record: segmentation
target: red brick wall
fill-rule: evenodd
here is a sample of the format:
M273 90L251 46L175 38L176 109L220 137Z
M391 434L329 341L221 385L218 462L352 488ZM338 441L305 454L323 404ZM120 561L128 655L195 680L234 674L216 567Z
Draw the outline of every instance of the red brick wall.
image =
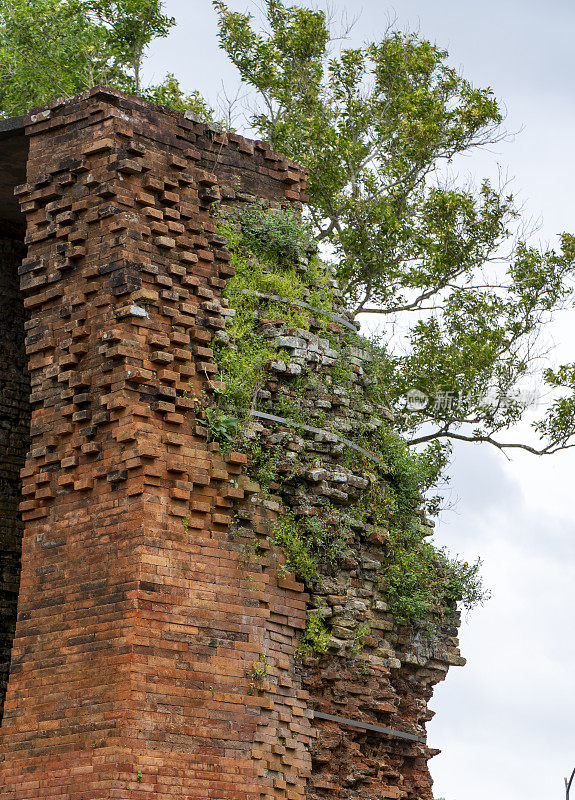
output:
M193 397L214 369L209 346L213 333L224 326L220 293L231 270L208 208L221 195L242 200L255 192L275 202L301 199L304 176L266 147L211 132L205 126L106 91L87 96L31 117L28 183L17 190L29 223L22 287L29 316L27 347L32 385L32 444L25 467L22 510L25 524L19 615L0 748L0 796L6 800L127 798L178 798L303 798L312 729L292 664L296 638L305 621L305 597L297 583L276 580L273 572L245 582L245 561L229 530L232 503L245 495L240 476L245 456L233 453L226 462L206 442L193 416ZM270 692L250 691L250 671L265 658Z

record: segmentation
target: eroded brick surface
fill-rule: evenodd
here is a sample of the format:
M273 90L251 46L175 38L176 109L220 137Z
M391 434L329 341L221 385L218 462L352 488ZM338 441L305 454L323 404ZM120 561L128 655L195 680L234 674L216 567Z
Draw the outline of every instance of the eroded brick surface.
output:
M426 745L426 722L433 716L427 707L435 684L443 680L450 666L463 664L456 636L460 617L454 606L446 612L441 623L425 619L411 625L399 625L386 596L383 575L389 555L387 529L380 523L373 523L354 505L373 482L374 461L362 459L351 438L358 429L374 436L383 419L392 424L394 415L368 393L370 352L354 337L345 337L346 326L353 326L352 317L342 304L337 284L331 284L332 309L315 309L300 328L285 315L289 300L272 309L266 304L270 296L260 292L259 307L253 310L262 340L277 352L255 390L254 411L249 431L274 467L273 489L277 516L288 513L291 521L305 522L301 536L306 536L305 520L324 521L340 538L337 556L320 560L311 582L309 614L320 613L330 631L325 654L304 653L295 666L313 710L338 720L314 719L316 738L311 744L312 772L305 786L308 800L372 800L383 797L398 800L433 800L432 783L427 761L437 752ZM246 547L253 552L254 500L270 507L270 502L256 496L237 510ZM334 382L332 368L348 369L348 382ZM383 489L391 482L385 467L375 479ZM420 511L418 521L425 535L433 523ZM267 570L269 559L253 558L250 566ZM310 261L300 256L298 268L305 276ZM301 426L285 418L289 414L308 423ZM371 725L388 731L369 730ZM342 722L349 719L361 727ZM272 553L272 564L279 556Z

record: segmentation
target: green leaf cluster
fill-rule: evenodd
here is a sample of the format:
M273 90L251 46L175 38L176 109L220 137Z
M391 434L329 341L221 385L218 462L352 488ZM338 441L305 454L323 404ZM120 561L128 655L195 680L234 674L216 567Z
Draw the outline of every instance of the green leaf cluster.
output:
M220 121L216 119L214 111L196 89L187 93L173 73L168 73L161 83L148 87L142 91L142 95L145 99L158 105L165 106L180 112L189 112L195 115L202 121L214 126L221 127Z
M290 210L277 211L267 210L261 206L255 205L243 211L240 218L242 238L245 248L266 261L271 261L278 265L282 263L294 262L312 246L312 240L313 236L311 227L302 220L301 216Z
M233 441L236 432L240 422L239 418L225 413L216 408L208 407L203 410L204 417L198 419L200 424L206 427L208 437L208 441L215 441L225 445Z
M573 365L547 368L540 357L546 324L558 309L574 307L575 238L562 233L558 248L538 249L520 235L520 215L512 194L483 180L475 188L450 176L451 164L474 149L501 139L501 110L490 88L476 88L450 65L447 52L419 35L390 30L380 39L355 48L340 44L325 12L276 0L263 0L263 20L230 9L224 0L215 0L220 43L257 99L251 123L278 150L307 166L309 177L309 220L315 242L324 244L332 256L337 279L355 311L376 314L401 325L404 333L388 342L388 357L380 377L387 385L387 402L412 444L452 439L546 453L573 446L575 439L575 386L566 377ZM150 44L167 35L176 21L165 13L163 0L0 0L0 116L14 116L59 97L69 97L99 84L107 84L218 124L212 109L197 91L187 92L171 72L158 85L143 86L142 69ZM294 241L288 217L272 219L256 210L243 231L262 258L286 258ZM538 443L510 442L504 434L524 418L527 408L520 391L534 375L552 392L552 403L533 427ZM416 388L432 400L416 414L405 408L405 395ZM447 395L457 401L449 405L433 400Z
M331 293L315 255L309 258L304 273L298 271L297 262L310 245L308 227L294 214L288 211L282 214L255 206L245 210L232 219L219 218L219 233L225 236L235 274L227 283L224 295L235 314L232 324L227 328L225 341L216 345L215 355L225 387L219 399L244 413L250 408L270 362L282 358L282 353L268 344L259 333L257 311L264 307L267 319L280 319L297 327L309 327L310 312L285 302L273 301L263 302L258 293L276 296L290 300L307 302L318 308L331 308Z
M450 556L445 549L437 547L430 538L431 530L422 522L422 502L426 492L438 483L447 464L449 456L449 447L435 440L419 453L410 450L405 441L396 431L383 424L376 435L362 442L384 465L375 469L373 463L364 458L363 465L366 472L373 470L372 483L356 504L347 510L347 515L376 526L385 532L384 541L386 556L381 569L381 584L396 619L404 624L441 622L445 614L459 606L469 610L484 603L490 595L483 587L480 571L481 560L470 564ZM437 513L439 497L428 497L423 501L423 508L432 514ZM353 460L357 466L358 460L354 453Z
M304 631L301 638L298 653L300 655L312 656L312 658L316 658L320 655L324 654L328 651L330 638L330 633L324 620L323 607L320 605L309 614Z
M217 0L220 43L246 82L262 99L262 112L254 115L252 123L278 150L295 158L309 168L310 211L321 238L327 238L336 250L338 275L350 298L397 306L400 294L410 287L425 291L450 274L472 269L503 232L511 204L484 185L481 203L470 192L450 190L428 180L440 160L449 160L490 136L502 117L492 91L475 89L447 63L447 52L417 36L395 32L362 48L345 48L337 55L330 54L331 33L325 13L272 0L265 0L265 30L259 29L251 14L231 11L222 0Z
M382 585L396 619L401 623L410 624L421 620L430 625L442 621L446 612L455 611L458 605L468 610L484 603L489 597L489 592L484 589L480 573L481 560L470 563L452 557L442 548L438 548L431 542L422 538L421 528L413 521L406 526L393 526L390 538L390 557L383 570Z
M336 565L345 550L345 539L342 532L338 513L332 509L324 509L322 516L310 516L296 519L293 514L288 512L282 516L273 533L273 539L282 549L286 557L287 566L294 575L312 588L319 575L320 566L324 568L330 565Z
M130 93L139 94L154 102L199 114L204 121L213 122L213 112L197 92L186 94L175 77L171 73L157 86L143 87L142 70L148 48L156 39L166 37L176 21L165 13L162 0L0 0L0 116L9 117L27 113L30 109L60 98L71 97L99 84L105 84Z

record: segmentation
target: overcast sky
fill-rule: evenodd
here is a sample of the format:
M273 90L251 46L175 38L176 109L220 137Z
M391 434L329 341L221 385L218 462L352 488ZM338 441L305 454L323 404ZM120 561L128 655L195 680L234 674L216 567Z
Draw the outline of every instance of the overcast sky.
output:
M563 778L575 765L575 712L572 693L575 668L575 515L573 510L575 451L541 459L521 454L510 463L486 446L458 448L453 468L453 494L459 499L455 510L446 513L438 527L437 540L467 558L484 557L484 577L494 596L485 608L473 613L461 632L462 650L469 663L464 669L453 669L436 692L432 707L438 714L429 727L429 745L444 750L431 764L436 796L452 800L551 800L564 797ZM479 159L470 159L466 170L492 172L498 162L508 171L528 214L543 221L538 237L552 243L556 233L575 230L574 84L575 76L575 3L571 0L505 0L406 0L390 5L377 1L331 0L336 10L362 13L354 33L354 44L384 32L389 17L396 17L398 27L416 29L450 51L451 60L475 85L491 87L507 108L506 128L519 132L514 139ZM166 7L179 21L169 39L154 46L148 66L148 80L159 80L167 70L177 73L187 89L198 89L214 103L223 83L232 96L238 85L237 73L217 47L215 16L209 0L167 0ZM564 360L575 359L575 312L560 319L551 332ZM254 7L245 0L229 0L234 9Z

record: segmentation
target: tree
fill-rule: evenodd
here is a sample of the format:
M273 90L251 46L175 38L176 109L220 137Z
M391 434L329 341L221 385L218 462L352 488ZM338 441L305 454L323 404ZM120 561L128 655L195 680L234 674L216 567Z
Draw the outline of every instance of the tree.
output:
M42 104L59 96L72 96L100 82L115 83L123 75L113 62L107 48L103 29L92 22L80 2L63 0L0 0L0 106L5 117L25 113L32 107Z
M160 105L169 107L182 112L188 111L197 115L203 121L215 125L221 124L216 120L214 111L197 90L187 93L183 89L177 78L172 73L168 73L162 83L147 88L141 93L146 99Z
M97 25L104 27L107 46L115 64L128 70L129 82L133 82L133 92L138 93L142 90L141 72L145 51L152 41L158 38L165 38L175 23L175 19L164 14L162 0L88 0L84 4L88 13Z
M161 84L150 87L142 87L142 67L147 48L155 39L166 37L176 20L164 14L162 0L0 0L0 115L7 117L26 113L29 109L59 97L70 97L99 84L104 84L147 97L157 102L168 102L183 110L190 110L210 118L211 112L196 92L186 95L173 75L168 74Z
M218 16L220 44L254 94L258 106L250 122L278 150L302 163L309 171L309 212L318 240L329 247L340 286L356 313L378 314L405 327L404 335L381 348L381 378L399 425L412 444L435 443L446 448L452 440L488 442L502 449L522 448L541 455L575 445L575 364L546 370L542 376L548 387L559 391L543 419L533 425L541 443L510 442L498 436L523 418L527 407L519 392L523 382L540 367L541 333L554 312L571 304L575 258L575 237L562 234L559 250L540 251L514 233L520 218L512 195L484 180L477 190L450 180L446 169L457 157L501 138L502 115L491 89L476 89L449 65L447 52L416 35L389 30L382 40L358 48L342 47L334 53L335 34L324 11L287 5L281 0L264 0L264 28L250 14L231 11L223 0L212 0Z

